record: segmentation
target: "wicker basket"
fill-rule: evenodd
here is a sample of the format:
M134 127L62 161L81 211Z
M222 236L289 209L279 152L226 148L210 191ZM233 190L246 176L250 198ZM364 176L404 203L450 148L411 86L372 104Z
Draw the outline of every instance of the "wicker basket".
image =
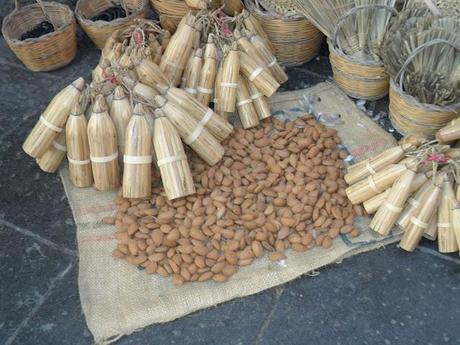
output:
M389 78L382 63L369 61L367 62L353 60L342 52L337 50L332 43L328 40L330 62L332 67L333 77L338 86L348 95L353 98L369 100L376 100L384 97L388 94L389 84Z
M390 84L390 93L389 114L391 122L397 131L404 135L409 134L421 134L429 137L433 137L437 131L445 126L460 114L460 103L455 104L448 107L444 107L427 104L423 104L413 97L407 94L392 80Z
M389 117L396 130L402 134L420 134L433 138L437 131L447 125L454 119L460 115L460 102L454 103L447 106L441 106L422 103L414 97L404 92L403 87L404 76L406 69L413 59L427 47L438 44L446 44L455 49L460 50L460 46L457 46L451 42L440 39L435 39L424 44L413 50L401 68L399 72L391 82L390 89Z
M80 25L86 33L100 50L104 47L106 41L114 31L126 29L134 23L135 19L142 18L146 18L148 15L148 0L78 0L76 7L75 14ZM127 8L130 13L128 17L116 19L110 22L102 21L93 21L88 19L113 6L113 3L122 4Z
M74 59L77 50L76 29L76 23L72 12L68 6L56 3L37 1L38 3L22 7L19 0L15 0L15 10L5 17L2 27L2 33L6 41L11 49L24 64L28 68L33 71L51 71L69 64ZM37 38L27 39L23 41L19 40L22 34L30 30L45 20L50 22L55 26L55 31Z
M188 13L190 9L183 0L150 0L151 5L155 10L159 16L161 25L164 29L172 33L176 31L177 26L184 15Z
M297 65L305 63L311 60L318 55L323 39L323 34L309 21L302 16L296 15L283 16L268 12L261 9L257 1L251 0L245 0L245 4L248 9L260 22L264 30L267 34L275 49L275 54L279 62L286 65Z
M337 49L338 35L345 20L358 13L359 11L374 8L380 8L390 11L393 15L397 14L396 9L382 5L375 4L373 5L365 5L356 7L350 10L338 20L332 40L328 40L330 60L332 67L334 80L343 91L351 97L360 99L371 100L377 100L385 97L388 93L390 76L386 73L383 63L379 61L367 60L360 60L347 55L342 51Z

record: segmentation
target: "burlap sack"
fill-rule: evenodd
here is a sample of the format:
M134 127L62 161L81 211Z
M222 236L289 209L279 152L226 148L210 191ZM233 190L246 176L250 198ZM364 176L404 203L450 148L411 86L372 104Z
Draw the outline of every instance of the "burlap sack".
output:
M212 306L239 297L247 296L289 281L301 275L358 253L374 249L397 240L398 237L378 238L366 231L367 218L359 219L359 227L364 229L363 235L352 240L344 236L335 241L333 247L327 251L320 248L315 248L304 253L288 252L288 259L278 263L271 262L265 257L257 260L250 266L241 269L224 284L218 284L213 282L201 283L190 283L180 287L173 286L170 279L162 278L156 275L148 275L124 261L112 259L111 253L116 244L114 234L115 228L101 223L102 217L112 214L114 209L113 201L115 193L100 193L91 188L84 189L74 188L68 177L68 170L63 168L61 175L77 226L77 237L80 261L79 270L79 286L81 303L88 326L98 344L107 344L154 323L164 323L201 309ZM291 118L303 113L307 108L325 121L337 128L345 144L356 160L395 144L394 139L379 128L340 91L333 84L321 84L311 89L279 94L271 99L272 106L278 116Z

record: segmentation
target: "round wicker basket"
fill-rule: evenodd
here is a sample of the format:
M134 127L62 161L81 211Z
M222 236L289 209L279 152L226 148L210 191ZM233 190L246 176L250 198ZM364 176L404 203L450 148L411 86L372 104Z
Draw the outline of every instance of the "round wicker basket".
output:
M150 3L155 10L159 16L161 25L164 29L171 32L171 33L175 32L176 28L183 16L188 13L190 9L183 0L150 0Z
M245 0L245 4L248 9L260 22L264 30L267 34L275 50L275 54L279 62L286 65L297 65L305 63L311 60L318 55L324 36L313 24L304 17L299 15L293 15L283 16L265 11L253 0Z
M332 43L328 40L330 62L333 70L333 77L338 86L348 95L353 98L369 100L376 100L384 97L388 94L389 82L389 78L382 63L370 61L366 62L353 60L342 52L336 49Z
M389 114L391 122L397 131L404 135L409 134L421 134L428 137L433 137L437 131L445 126L454 119L460 115L460 103L454 104L447 107L443 107L429 104L422 104L415 98L407 94L392 80L390 84L390 93Z
M76 29L76 23L73 13L68 6L61 4L36 0L37 4L33 4L22 7L19 0L15 0L15 10L5 17L2 27L2 33L8 45L15 54L24 64L29 69L33 71L51 71L69 64L74 59L77 50ZM55 31L37 38L32 38L21 41L20 36L46 20L53 24Z
M114 31L118 30L122 31L132 25L137 18L146 18L148 14L148 0L78 0L76 7L75 14L80 25L86 33L100 50L104 47L106 41ZM129 11L129 15L124 18L119 18L109 22L103 21L93 21L89 19L108 8L112 7L114 3L119 4L121 3Z

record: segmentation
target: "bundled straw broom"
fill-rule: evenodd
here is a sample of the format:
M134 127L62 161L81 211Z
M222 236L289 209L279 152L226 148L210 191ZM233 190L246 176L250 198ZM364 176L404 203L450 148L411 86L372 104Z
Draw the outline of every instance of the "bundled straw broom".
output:
M67 158L69 163L69 171L70 179L75 186L82 187L89 187L93 184L93 179L87 130L87 121L83 113L79 104L77 103L74 107L66 125Z
M157 109L155 112L154 134L153 138L158 167L159 167L166 195L169 200L172 200L190 195L195 193L195 189L193 179L182 142L178 133L175 127L165 115L161 109Z
M242 124L245 129L251 128L257 126L259 123L259 118L255 108L253 104L253 101L250 95L248 87L248 81L244 76L240 76L239 86L237 90L237 107L240 120Z
M49 173L53 173L57 171L63 160L65 156L67 150L66 145L66 139L65 132L61 132L57 138L43 155L39 158L36 159L37 163L42 170Z
M116 130L119 156L120 162L122 162L122 158L124 154L125 140L125 135L127 127L132 115L132 110L130 102L122 87L119 86L115 88L111 109L110 110L110 114Z
M208 41L205 47L204 55L204 59L203 66L200 72L198 85L197 90L197 100L205 106L209 106L213 96L214 92L214 85L217 72L218 65L218 61L217 48L214 42L213 36L208 36Z
M54 141L62 131L74 105L79 99L84 86L84 82L83 78L79 78L71 84L58 93L49 104L46 109L40 117L39 120L27 138L23 145L23 150L30 156L34 158L40 158L50 147Z

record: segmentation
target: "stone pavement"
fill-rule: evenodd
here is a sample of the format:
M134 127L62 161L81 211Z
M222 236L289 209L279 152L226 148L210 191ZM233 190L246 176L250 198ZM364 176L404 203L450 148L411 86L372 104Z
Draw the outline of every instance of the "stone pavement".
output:
M118 344L261 345L351 344L460 344L460 261L458 255L440 255L429 241L424 241L419 250L412 254L405 253L393 246L351 258L323 269L315 276L305 276L282 286L198 312L167 324L153 326L120 340ZM4 40L0 38L0 207L0 344L66 345L92 344L91 334L86 327L79 300L77 281L78 263L75 227L59 176L43 173L32 159L23 153L21 145L42 111L54 94L79 76L88 77L100 54L83 34L79 33L79 54L70 66L51 73L34 73L26 70L7 48ZM283 87L290 90L307 87L330 78L330 67L324 55L306 65L289 69L290 81ZM380 123L391 131L386 114L387 100L364 105Z

